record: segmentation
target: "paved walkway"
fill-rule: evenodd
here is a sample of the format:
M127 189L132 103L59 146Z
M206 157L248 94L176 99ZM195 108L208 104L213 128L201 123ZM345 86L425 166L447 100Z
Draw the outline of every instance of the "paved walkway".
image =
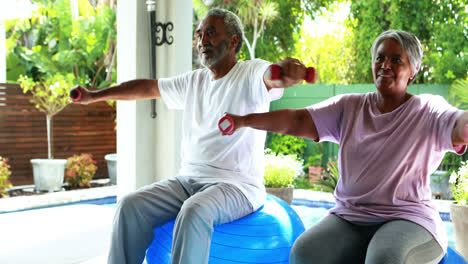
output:
M2 223L2 238L0 242L0 264L25 264L29 263L42 264L66 264L79 263L95 258L108 250L110 243L110 235L115 209L107 206L87 204L81 204L57 207L51 207L38 210L28 210L19 212L0 214L0 223ZM106 261L97 263L106 264Z

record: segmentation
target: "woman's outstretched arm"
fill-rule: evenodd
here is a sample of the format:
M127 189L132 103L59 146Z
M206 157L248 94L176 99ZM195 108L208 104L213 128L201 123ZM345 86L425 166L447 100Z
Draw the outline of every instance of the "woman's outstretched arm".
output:
M227 116L230 116L234 122L234 131L246 127L262 130L270 132L312 139L316 141L319 139L316 127L309 113L306 109L283 109L270 112L250 114L243 116L238 116L227 113Z
M468 145L468 111L466 111L458 118L452 133L452 141L454 146L461 145Z

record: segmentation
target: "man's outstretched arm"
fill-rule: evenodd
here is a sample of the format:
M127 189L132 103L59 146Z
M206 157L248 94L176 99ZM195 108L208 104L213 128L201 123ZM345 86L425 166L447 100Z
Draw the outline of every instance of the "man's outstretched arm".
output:
M152 99L156 99L161 98L161 96L158 85L158 80L146 79L136 79L114 86L93 91L89 91L89 90L79 85L74 88L75 89L81 93L79 100L75 100L76 103L87 104L101 101L112 100L129 100Z

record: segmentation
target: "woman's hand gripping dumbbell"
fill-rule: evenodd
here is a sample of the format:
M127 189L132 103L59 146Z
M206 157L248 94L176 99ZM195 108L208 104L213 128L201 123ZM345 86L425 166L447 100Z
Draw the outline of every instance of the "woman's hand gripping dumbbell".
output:
M308 83L313 83L316 78L316 70L312 67L305 68L298 60L288 58L278 63L270 65L267 71L267 75L269 80L275 82L282 82L287 86L298 83L297 76L298 74L304 80ZM221 118L218 123L218 127L222 134L223 135L231 135L239 128L239 124L236 124L236 120L240 121L239 117L231 114L227 114ZM294 78L289 78L290 75L294 76Z
M226 114L226 115L221 118L218 123L218 127L222 134L223 135L231 135L239 128L240 122L239 116L234 115L227 113ZM236 119L237 121L237 122L235 121ZM236 126L237 124L237 128Z

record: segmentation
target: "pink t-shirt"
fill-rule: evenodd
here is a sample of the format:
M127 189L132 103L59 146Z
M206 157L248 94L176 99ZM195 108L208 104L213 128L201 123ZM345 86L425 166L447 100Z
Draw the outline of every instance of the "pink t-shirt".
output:
M339 95L307 108L317 128L320 141L330 141L340 144L338 162L340 177L335 192L336 206L329 211L349 221L361 223L378 223L398 219L403 219L417 223L429 231L445 251L448 243L445 227L437 210L431 200L430 176L437 168L447 151L455 152L451 138L451 133L457 119L463 112L447 103L443 97L427 94L418 96L414 95L407 101L392 112L381 114L376 105L377 93L357 94ZM458 151L460 155L466 150L466 146Z

